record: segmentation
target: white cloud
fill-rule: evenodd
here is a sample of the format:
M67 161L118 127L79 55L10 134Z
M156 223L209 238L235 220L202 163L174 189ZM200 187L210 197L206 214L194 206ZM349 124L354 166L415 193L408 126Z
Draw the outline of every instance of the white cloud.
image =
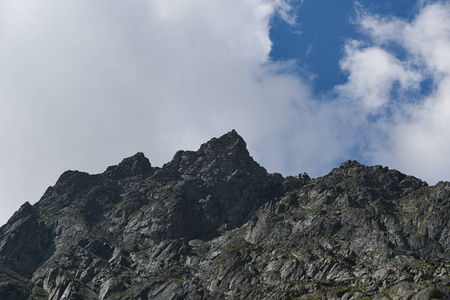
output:
M76 169L96 173L138 151L143 151L154 165L163 165L178 149L197 149L202 142L235 128L246 140L255 159L271 171L293 174L306 171L313 176L323 175L339 162L349 158L350 148L361 147L373 162L386 164L429 180L450 178L448 158L439 159L439 154L450 146L449 129L445 124L449 113L448 73L449 69L448 5L442 3L425 6L412 22L364 14L359 21L372 43L348 43L342 65L349 75L348 83L337 88L339 97L330 97L322 101L313 95L307 83L289 71L290 62L270 62L269 57L272 44L269 37L270 20L276 12L289 23L295 22L289 1L273 0L163 0L132 1L102 0L97 1L79 0L58 1L6 0L0 2L0 155L2 162L0 173L0 220L5 221L19 205L26 201L35 202L65 169ZM407 102L408 95L416 90L422 78L434 78L435 91L419 101ZM405 59L389 51L388 43L397 43L409 53ZM401 102L391 98L392 87L398 88ZM378 113L375 123L368 117ZM385 114L387 107L392 115Z
M348 45L346 58L342 62L342 67L350 72L349 81L342 89L359 97L361 101L376 108L382 105L389 105L391 114L373 124L373 128L382 132L378 138L372 137L369 142L372 162L386 164L434 183L439 180L450 180L450 159L446 153L450 147L450 129L448 122L450 115L450 4L446 2L429 2L422 5L419 12L411 22L395 18L372 15L366 12L360 14L359 24L370 38L371 46L357 48ZM427 94L417 94L417 82L427 78L433 82ZM398 80L406 88L393 98L388 96L393 80ZM389 49L393 45L402 48L405 52L401 58L395 58L396 53Z
M410 24L404 27L401 41L410 52L422 60L431 71L445 73L448 77L450 69L450 5L447 1L446 3L438 3L424 7L419 16Z
M378 47L360 47L357 42L347 44L345 57L341 62L341 68L349 73L349 78L346 84L337 88L345 97L354 99L362 102L365 107L372 111L377 109L384 105L389 101L390 93L394 83L398 82L402 89L417 88L421 78L420 74L409 70L397 59L386 51Z
M128 1L47 1L5 0L0 3L0 83L0 137L2 164L0 183L1 219L5 221L22 202L36 202L47 186L52 185L65 169L77 169L93 173L101 171L138 151L143 151L154 165L163 165L179 149L197 149L201 143L235 128L247 140L252 155L271 171L292 172L310 171L314 174L316 160L328 172L329 162L337 159L332 149L340 147L327 123L316 118L322 111L311 99L309 88L298 78L288 72L285 65L268 61L271 48L269 21L273 14L278 13L288 22L294 22L288 3L280 0L199 0L191 1L169 0ZM325 149L315 139L314 130L327 137ZM319 147L320 151L311 150L311 145ZM318 159L323 154L326 160ZM292 158L295 163L287 163Z
M448 42L450 39L450 12L448 3L440 2L423 6L420 12L410 24L404 20L392 17L388 18L376 15L372 15L362 12L359 21L362 29L368 33L373 41L381 45L391 42L395 42L405 48L414 58L414 63L424 63L430 68L436 71L448 72L450 68L450 57L446 54L450 53Z
M296 23L296 16L293 12L293 8L291 4L289 3L293 1L294 0L272 0L275 5L275 9L276 11L284 21L291 25L295 25ZM299 5L303 5L303 0L302 0Z

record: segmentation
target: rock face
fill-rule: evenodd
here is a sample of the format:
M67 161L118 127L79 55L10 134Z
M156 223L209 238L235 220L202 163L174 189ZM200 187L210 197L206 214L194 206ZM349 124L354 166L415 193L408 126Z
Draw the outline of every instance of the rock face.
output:
M450 299L450 183L441 182L431 187L421 180L381 166L368 167L353 161L346 162L326 176L311 180L306 173L284 178L279 174L269 174L251 158L241 137L233 131L200 146L198 151L178 151L172 160L161 168L153 167L141 152L96 175L75 171L66 171L35 205L25 203L0 230L0 299L295 299Z

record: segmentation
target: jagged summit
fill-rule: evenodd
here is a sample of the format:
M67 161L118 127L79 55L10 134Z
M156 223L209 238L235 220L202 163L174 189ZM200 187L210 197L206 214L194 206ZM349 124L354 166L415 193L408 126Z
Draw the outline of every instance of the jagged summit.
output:
M218 138L213 138L209 141L201 145L199 152L203 152L209 154L213 154L224 153L228 155L239 153L249 155L249 154L246 148L246 144L243 138L233 129L233 130L222 136Z
M347 161L324 177L312 179L305 173L284 178L278 174L270 174L251 157L242 138L234 130L201 145L197 151L178 151L172 160L160 168L152 167L148 159L140 152L99 174L70 171L64 172L53 186L47 189L40 201L33 205L25 203L0 230L0 299L250 299L413 299L450 298L450 256L450 184L443 182L431 187L421 180L381 166L365 166L355 161Z
M234 129L232 131L218 138L214 138L207 142L201 145L198 151L178 151L170 162L164 165L162 169L154 175L157 176L170 174L173 176L183 176L186 178L190 176L199 176L206 181L227 180L239 174L252 174L252 176L263 177L267 176L267 171L252 159L247 149L245 141L240 137Z
M141 175L150 175L153 171L149 160L144 155L142 152L139 152L134 155L130 157L123 159L119 165L115 166L111 166L107 168L106 173L110 172L113 177L127 177Z

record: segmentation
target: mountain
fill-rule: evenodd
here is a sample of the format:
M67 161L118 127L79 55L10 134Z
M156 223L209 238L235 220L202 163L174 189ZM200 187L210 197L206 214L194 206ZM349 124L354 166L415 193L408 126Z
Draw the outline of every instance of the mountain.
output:
M141 152L95 176L74 170L65 172L34 206L25 202L0 230L0 299L321 299L450 299L450 183L443 182L430 186L418 179L381 166L364 166L355 161L347 161L324 177L312 179L305 173L284 178L281 174L270 174L251 158L244 140L234 131L201 145L199 151L179 151L163 168L153 167Z

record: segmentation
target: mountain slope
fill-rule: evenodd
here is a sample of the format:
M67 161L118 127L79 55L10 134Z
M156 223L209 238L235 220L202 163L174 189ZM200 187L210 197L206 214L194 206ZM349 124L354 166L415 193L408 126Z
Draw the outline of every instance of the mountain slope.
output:
M251 158L241 137L234 131L201 145L198 151L178 151L172 160L161 168L154 168L141 152L125 159L118 165L109 167L104 173L95 175L74 171L66 171L35 205L24 204L0 230L0 299L249 299L318 299L409 299L450 298L450 256L449 183L442 182L432 187L418 179L381 166L367 167L353 161L346 162L326 176L311 180L307 174L284 178L278 174L269 174Z

